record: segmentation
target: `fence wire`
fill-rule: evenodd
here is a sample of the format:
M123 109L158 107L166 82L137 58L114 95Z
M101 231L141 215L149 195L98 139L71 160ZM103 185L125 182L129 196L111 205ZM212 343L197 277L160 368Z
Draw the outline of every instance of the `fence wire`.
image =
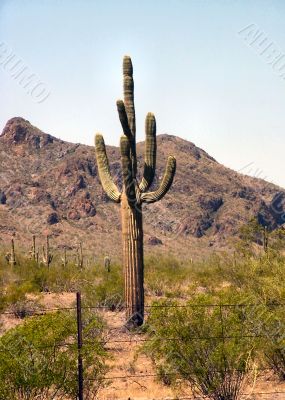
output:
M148 304L144 306L147 310L162 308L214 308L219 307L222 313L222 308L253 308L261 305L259 303L245 303L241 304ZM194 340L233 340L245 338L284 338L284 335L262 335L258 334L252 335L226 335L223 330L221 336L199 336L187 337L187 339ZM139 332L133 333L129 331L130 338L126 339L117 339L107 338L98 342L96 342L105 346L118 343L122 344L127 343L129 344L151 342L152 338L143 338L137 337L143 334ZM29 317L45 315L54 312L66 312L78 310L75 305L70 307L57 307L45 308L41 310L25 309L26 315ZM152 379L158 376L155 372L152 374L138 374L106 376L101 379L107 381L144 378L145 379ZM111 312L122 312L128 308L122 305L113 309L108 306L95 304L95 305L82 306L82 310L99 310L97 311L107 310ZM239 397L252 396L262 396L285 395L285 391L278 391L241 393ZM53 349L59 347L72 347L76 350L77 342L70 343L58 343L48 346L32 346L38 350ZM209 398L208 396L195 396L189 397L175 397L157 398L151 397L151 400L205 400ZM270 372L274 372L274 368L261 368L249 369L247 371ZM285 303L268 302L263 304L270 307L284 307ZM169 337L155 339L161 341L181 341L181 339ZM5 316L16 315L15 311L1 311L0 315ZM91 348L94 342L83 340L83 347L87 346ZM178 375L174 373L166 373L165 376ZM0 353L6 352L5 348L1 347ZM96 381L96 379L88 378L87 381ZM240 370L234 369L238 372ZM218 369L216 372L220 372Z

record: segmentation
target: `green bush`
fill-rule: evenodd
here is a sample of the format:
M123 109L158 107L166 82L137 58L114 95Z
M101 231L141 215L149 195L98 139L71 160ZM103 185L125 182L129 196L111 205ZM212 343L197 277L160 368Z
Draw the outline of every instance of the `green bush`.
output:
M82 289L82 293L84 297L84 302L85 306L97 306L106 307L111 310L118 309L120 310L123 306L123 272L121 266L113 264L109 273L104 267L98 267L96 276L93 277L93 279L86 280L83 284Z
M240 304L244 299L242 295L225 293L217 297L206 295L197 295L183 306L175 302L166 301L153 303L147 325L150 340L143 348L152 358L157 368L159 376L165 381L174 383L182 379L189 383L194 393L216 400L235 400L239 398L243 385L248 377L257 344L255 339L243 334L246 322L245 318L239 307L220 307L219 304Z
M187 280L190 276L190 269L173 257L153 256L147 258L145 264L145 285L146 291L150 296L183 297L187 288L189 282Z
M285 381L285 327L284 323L285 317L285 305L284 301L281 303L258 303L251 312L248 316L250 323L250 333L259 337L259 346L260 360L262 367L269 368L273 370L280 380Z
M21 325L5 333L0 340L1 361L0 366L0 400L12 400L17 399L22 400L64 398L77 399L77 360L76 337L76 320L74 314L60 312L29 318ZM102 379L105 372L105 361L106 355L102 343L103 327L99 319L94 317L85 323L84 332L85 345L83 346L82 353L85 375L85 399L95 398L98 389L102 384Z

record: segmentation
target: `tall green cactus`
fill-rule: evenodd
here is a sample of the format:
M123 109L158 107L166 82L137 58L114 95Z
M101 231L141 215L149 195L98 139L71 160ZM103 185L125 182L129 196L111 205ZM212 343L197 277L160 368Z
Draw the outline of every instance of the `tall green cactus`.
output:
M10 261L9 261L12 266L16 265L15 247L14 243L14 239L11 239L11 246Z
M143 236L142 213L142 203L152 203L160 200L167 192L171 186L176 171L176 159L169 155L165 173L158 189L151 192L146 192L150 187L155 176L156 158L156 121L153 113L147 113L145 127L146 138L145 143L145 156L143 176L140 183L138 183L137 176L136 133L136 126L134 100L134 88L132 60L126 55L123 60L124 100L117 100L117 108L124 135L120 138L120 144L123 184L122 193L118 189L111 176L104 140L102 134L96 134L95 141L95 149L99 175L103 188L110 199L121 204L124 267L125 281L125 300L127 321L129 325L138 326L142 324L144 319L144 285Z
M53 258L53 256L50 252L49 237L47 234L46 239L46 249L44 245L43 248L43 252L42 259L44 264L49 268Z
M32 237L32 244L31 257L33 261L36 261L36 237L34 234Z

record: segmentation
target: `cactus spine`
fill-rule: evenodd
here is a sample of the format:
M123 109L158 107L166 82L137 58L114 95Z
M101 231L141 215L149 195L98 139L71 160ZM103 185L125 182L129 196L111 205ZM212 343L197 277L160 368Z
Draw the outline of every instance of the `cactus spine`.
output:
M142 213L142 204L157 202L165 195L171 186L174 176L177 162L173 156L168 157L165 173L158 189L151 192L147 192L153 181L155 173L156 159L156 120L152 113L147 113L145 124L145 155L143 177L139 184L137 178L136 135L136 126L134 100L134 89L132 61L130 57L125 56L123 61L124 101L117 100L117 108L124 135L120 138L121 162L122 166L123 186L121 194L111 176L104 140L102 134L97 134L95 138L95 149L99 175L102 186L110 199L121 204L121 210L124 264L126 316L129 325L138 326L143 323L144 315L144 285L143 236Z

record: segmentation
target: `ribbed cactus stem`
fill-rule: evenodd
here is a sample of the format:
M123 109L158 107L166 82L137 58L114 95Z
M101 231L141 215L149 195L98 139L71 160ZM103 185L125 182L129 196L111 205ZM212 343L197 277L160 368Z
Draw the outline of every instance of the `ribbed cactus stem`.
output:
M134 89L133 72L133 68L131 59L129 56L125 56L123 60L123 68L124 90L124 99L126 111L127 111L129 126L134 138L135 138L136 130L135 110L134 101Z
M122 195L121 207L122 225L123 251L125 283L125 297L127 324L130 326L139 326L143 323L144 317L144 288L143 283L144 279L143 244L142 210L140 206L133 207L129 202L125 192Z
M155 117L152 113L148 113L146 118L145 125L145 131L146 135L145 144L145 154L144 171L142 180L139 186L139 188L142 193L146 191L151 185L153 181L155 175L156 159L156 122Z
M132 140L132 133L129 126L128 118L125 107L124 103L122 100L118 100L117 103L117 108L119 116L120 121L123 129L124 134L131 142Z
M146 203L151 203L159 201L167 192L171 186L173 181L174 176L176 169L176 160L173 156L169 156L168 159L165 173L159 187L156 191L152 192L143 193L141 196L142 201Z
M121 136L120 144L121 154L122 171L124 190L129 201L130 201L134 202L136 198L136 194L135 181L133 177L132 170L132 162L130 156L130 143L127 137L125 136Z
M113 180L111 176L110 171L104 140L102 135L96 133L95 140L95 146L96 156L98 168L99 176L104 190L110 199L116 202L120 202L120 193Z
M124 268L125 280L125 297L127 322L128 326L138 326L142 324L144 319L144 271L143 248L142 202L149 203L158 201L166 194L172 184L176 167L175 157L169 156L165 173L158 189L149 193L145 192L151 185L155 176L156 158L156 120L152 113L147 114L145 125L146 140L145 145L145 157L143 177L140 184L137 183L136 129L134 98L133 68L131 58L125 55L123 63L124 101L117 100L117 108L124 135L121 137L120 144L123 185L121 194L111 177L104 141L102 135L96 135L95 146L99 176L104 190L111 199L121 203Z

